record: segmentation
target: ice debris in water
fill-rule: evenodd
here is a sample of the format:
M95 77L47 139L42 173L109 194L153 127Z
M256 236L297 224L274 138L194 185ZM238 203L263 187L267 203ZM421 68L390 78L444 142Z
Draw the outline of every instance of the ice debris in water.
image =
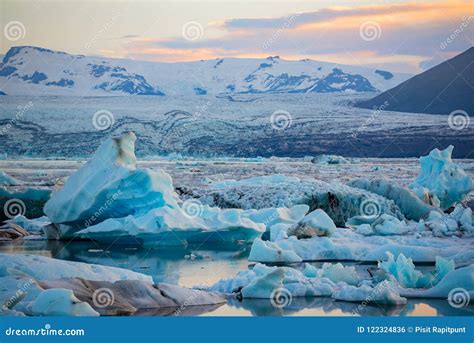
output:
M387 251L388 260L379 263L378 267L390 275L404 288L428 288L434 286L455 268L454 261L450 261L441 257L436 257L436 266L434 272L425 274L420 271L415 269L412 259L408 258L401 254L395 259L394 255Z
M240 272L234 278L221 280L207 290L227 294L240 292L243 298L266 298L289 303L292 297L332 297L337 300L350 301L362 301L368 298L379 303L396 305L406 303L406 299L400 297L396 288L388 281L384 281L382 291L375 292L373 286L363 282L355 273L354 267L345 267L339 264L333 265L327 264L323 266L322 270L306 266L304 272L290 267L270 267L258 264L251 270Z
M420 158L421 169L417 179L409 187L414 190L416 194L426 202L440 207L445 210L464 198L472 189L472 179L457 165L453 163L451 158L453 149L453 146L449 146L444 150L434 149L426 156Z

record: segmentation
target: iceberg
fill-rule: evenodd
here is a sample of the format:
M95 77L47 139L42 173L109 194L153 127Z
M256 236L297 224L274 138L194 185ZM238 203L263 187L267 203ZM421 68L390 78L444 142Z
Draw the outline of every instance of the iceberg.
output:
M338 155L331 155L321 154L312 158L311 162L315 164L346 164L350 162L347 159L342 156Z
M425 219L431 211L439 211L436 207L424 202L411 190L393 184L385 180L356 179L349 182L348 185L359 189L363 189L391 200L399 207L404 216L408 219L417 221L421 219Z
M0 260L2 267L0 271L0 301L3 315L63 316L130 315L140 312L148 312L152 314L171 314L178 315L192 312L198 314L200 310L188 310L194 306L217 306L226 300L216 294L163 283L153 283L153 277L124 269L83 263L58 260L41 256L17 255L0 254Z
M348 219L361 213L361 209L365 203L375 204L377 212L389 214L400 219L404 218L403 214L393 201L363 189L355 188L339 183L329 183L315 179L309 180L302 180L296 177L287 177L277 174L238 180L222 181L216 184L212 183L207 187L193 192L193 197L203 204L225 208L257 209L291 207L295 205L308 205L310 212L320 208L334 221L337 226L343 226Z
M0 186L19 186L23 184L23 182L9 175L3 171L0 171Z
M31 305L28 312L36 316L100 316L88 303L79 301L71 290L58 288L56 289L49 289L41 292Z
M352 267L345 267L339 264L334 265L326 264L322 269L314 268L310 277L298 270L290 267L270 267L258 264L251 270L240 272L234 278L221 280L207 290L219 293L229 294L234 293L240 293L243 298L262 298L271 299L274 306L281 307L289 305L293 298L304 297L331 297L337 300L354 302L371 300L380 303L394 305L405 304L406 300L400 296L396 287L388 281L384 281L375 287L359 278ZM349 272L350 276L344 276L344 272ZM307 265L304 270L308 272ZM344 281L349 281L349 284Z
M110 281L127 280L139 280L149 282L153 281L152 277L124 269L112 267L108 267L95 264L90 264L79 262L73 262L34 255L10 254L0 253L0 276L17 275L27 275L35 279L42 280L47 280L74 277L78 277L89 280L106 280Z
M146 214L150 209L166 206L174 208L178 206L171 178L168 174L162 171L154 171L147 169L137 169L134 148L136 137L133 132L127 132L120 137L107 140L100 146L89 161L76 172L68 178L65 184L59 191L52 194L51 198L44 207L44 211L53 224L66 224L60 231L69 235L80 229L96 224L110 218L119 218L134 215Z
M388 260L381 262L379 262L378 267L390 275L396 280L398 284L405 288L426 288L433 287L449 273L455 269L454 261L445 259L441 257L436 257L436 263L435 272L424 274L420 271L415 269L412 259L408 258L401 254L395 259L393 254L387 252Z
M310 238L316 236L330 236L336 230L336 226L331 218L321 209L318 209L308 214L297 224L291 227L287 231L287 236L295 236L300 239L301 238Z
M463 199L473 188L471 177L464 172L459 166L454 163L451 158L454 147L450 146L444 150L434 149L426 156L420 158L421 171L415 181L409 187L414 190L416 194L423 198L426 194L435 199L435 203L439 202L440 208L446 209Z
M417 233L402 235L392 235L386 236L374 235L366 236L352 229L337 228L331 237L314 237L307 239L298 239L294 236L278 239L274 241L264 241L262 242L273 250L292 251L304 261L347 260L373 262L386 259L386 251L390 252L396 256L403 254L411 257L414 262L435 262L437 256L453 260L457 263L474 263L474 253L471 248L473 237L467 237L452 239L437 237L430 231L424 231L421 235ZM260 243L254 248L252 244L250 255L255 262L270 263L277 262L274 258L274 253L266 254L267 249L262 249Z

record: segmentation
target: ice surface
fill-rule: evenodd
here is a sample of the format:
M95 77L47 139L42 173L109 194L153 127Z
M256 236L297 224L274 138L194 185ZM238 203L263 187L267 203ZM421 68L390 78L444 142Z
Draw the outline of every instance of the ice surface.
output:
M194 192L194 196L205 204L227 208L259 209L267 207L289 207L299 204L307 204L311 211L321 209L326 212L336 225L343 226L348 218L361 214L361 205L368 202L377 204L377 210L381 213L386 213L402 219L403 214L393 201L368 191L350 187L336 182L330 183L314 179L310 180L302 180L294 177L285 179L285 182L271 182L275 178L271 175L264 177L245 179L238 181L222 181L216 189L212 183L208 188Z
M310 238L316 236L331 236L334 231L336 230L336 226L333 221L322 209L317 209L306 215L298 224L296 224L288 229L287 234L290 236L294 235L298 238Z
M88 303L79 301L71 290L65 289L58 288L54 289L48 289L38 295L38 296L31 305L30 310L33 315L40 316L98 316L99 314L95 311L92 308Z
M154 281L150 276L135 272L125 269L78 262L73 262L49 258L42 256L15 254L2 254L0 256L0 276L15 275L28 275L33 278L39 280L48 280L72 277L78 277L89 280L106 280L110 281L127 280L138 280L150 282Z
M0 185L7 186L19 186L23 184L23 182L9 175L3 171L0 171Z
M120 137L106 140L98 149L92 157L91 160L69 178L61 190L53 194L50 200L46 203L44 211L53 223L69 225L69 235L76 230L101 222L109 218L118 218L130 215L138 215L146 213L150 209L164 206L177 207L177 203L171 178L167 173L160 171L152 171L148 169L137 169L134 148L136 137L131 131Z
M416 232L412 234L383 236L376 235L368 236L362 235L351 229L337 228L331 237L315 237L308 239L298 239L294 236L287 239L279 239L272 243L273 249L279 249L283 251L293 251L304 261L337 260L372 261L385 260L387 250L396 256L403 254L410 257L416 262L435 262L437 256L455 260L456 263L474 263L474 255L471 246L473 241L473 237L468 237L448 239L436 237L431 231L424 231L422 235ZM264 255L262 249L259 254L251 255L260 257L256 262L277 262L272 260L274 254ZM269 243L264 241L267 246Z
M347 159L342 156L336 155L330 155L322 154L312 158L311 162L317 164L346 164L350 162Z
M421 168L420 173L415 181L409 186L419 195L426 194L426 190L434 197L439 200L440 206L445 210L457 202L463 199L472 189L472 179L457 165L453 163L451 157L454 147L450 146L444 150L434 149L426 156L420 157L420 162Z
M209 290L221 293L236 293L241 292L242 298L265 298L272 299L276 304L283 303L288 305L293 297L332 297L337 300L348 301L376 301L380 303L395 305L406 303L406 299L400 297L397 289L392 283L385 281L375 287L359 278L352 267L345 267L339 264L325 264L322 269L306 267L303 273L296 269L288 267L268 267L257 263L252 270L239 272L235 278L222 280L211 286Z
M258 238L253 241L251 250L249 256L249 261L270 261L278 263L286 263L301 262L302 258L293 251L283 249L276 244L270 241L263 241Z
M429 205L418 198L416 193L406 188L398 186L393 183L386 180L379 180L358 179L348 182L350 186L366 190L375 193L388 199L393 200L407 219L418 220L426 218L431 211L437 211L436 207Z

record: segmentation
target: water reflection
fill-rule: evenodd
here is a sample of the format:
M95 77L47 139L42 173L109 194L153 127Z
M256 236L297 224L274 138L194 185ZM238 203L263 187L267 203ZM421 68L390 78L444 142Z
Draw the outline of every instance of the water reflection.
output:
M248 256L250 247L246 245L206 245L154 250L129 249L101 246L96 243L87 241L67 242L40 240L38 241L17 241L0 244L0 252L37 254L65 260L99 264L109 266L124 268L151 275L156 282L164 282L189 287L205 284L212 285L220 279L234 277L238 272L249 268ZM179 315L240 316L351 316L355 313L362 316L455 316L474 315L474 306L470 305L459 309L450 306L445 299L412 299L404 306L382 306L378 305L366 306L358 310L360 303L351 303L333 300L329 298L293 298L288 306L281 308L274 307L268 299L244 299L240 301L232 297L225 305L198 307L190 307ZM150 311L141 311L135 315L173 315L174 309L161 309ZM352 263L360 273L366 273L367 264ZM293 265L297 268L302 268L302 265ZM322 263L313 263L319 267Z

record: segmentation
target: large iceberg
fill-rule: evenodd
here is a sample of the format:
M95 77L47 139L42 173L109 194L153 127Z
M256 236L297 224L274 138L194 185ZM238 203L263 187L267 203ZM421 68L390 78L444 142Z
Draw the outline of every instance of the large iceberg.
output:
M127 315L131 315L143 311L155 314L173 314L177 315L189 313L187 307L222 304L226 300L217 294L161 283L153 283L153 277L124 269L76 262L63 261L41 256L0 254L0 302L1 306L0 313L4 315L67 316ZM199 309L194 311L199 314Z
M444 150L435 149L430 152L428 156L424 156L420 158L421 169L417 178L410 186L418 196L427 202L438 205L445 210L457 202L461 200L471 191L473 186L471 177L464 172L459 166L454 163L451 158L453 146L449 146Z
M71 235L78 230L101 222L109 218L119 218L131 215L136 216L147 213L150 209L166 206L174 208L178 206L171 178L168 174L162 171L153 171L149 169L137 169L134 148L136 137L134 133L128 132L120 137L107 140L101 145L89 161L75 173L69 177L65 184L59 191L52 194L51 198L44 207L44 211L53 224L60 224L60 235Z
M389 214L400 219L405 218L398 206L391 200L365 190L351 187L338 182L330 183L314 179L310 180L302 180L296 177L289 177L277 174L250 178L237 181L233 180L227 180L212 184L208 187L197 191L193 191L193 197L198 199L201 203L224 208L256 209L282 207L289 207L299 204L308 204L310 212L320 208L339 226L343 226L348 219L361 213L367 203L375 205L377 212Z

